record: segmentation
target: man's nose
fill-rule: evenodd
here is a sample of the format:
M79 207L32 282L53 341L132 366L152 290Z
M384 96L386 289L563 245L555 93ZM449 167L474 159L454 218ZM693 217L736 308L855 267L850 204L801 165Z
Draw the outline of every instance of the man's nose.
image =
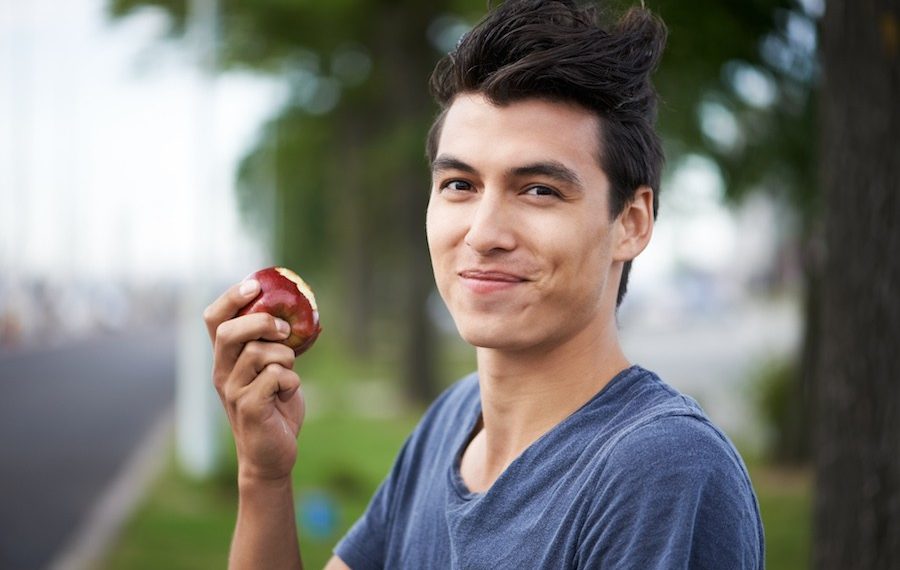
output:
M484 255L499 251L510 251L516 247L512 205L505 202L509 199L500 192L496 192L486 189L481 195L470 220L468 231L465 238L465 243L479 254Z

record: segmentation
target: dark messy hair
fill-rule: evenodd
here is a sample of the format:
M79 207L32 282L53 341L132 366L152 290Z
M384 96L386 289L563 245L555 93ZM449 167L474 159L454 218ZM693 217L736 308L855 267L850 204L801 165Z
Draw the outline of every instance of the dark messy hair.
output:
M664 159L659 137L655 129L657 96L649 77L660 60L667 34L664 24L646 8L631 8L614 24L602 25L599 10L594 6L581 7L573 0L508 0L493 10L461 39L456 49L438 61L430 80L432 94L442 110L431 127L426 144L427 158L433 163L446 111L459 93L481 93L494 104L503 105L530 98L576 103L596 113L600 120L598 161L611 183L610 214L613 220L633 198L638 187L645 185L653 190L653 216L657 214L661 172ZM624 265L617 295L617 307L623 299L631 266L629 261Z

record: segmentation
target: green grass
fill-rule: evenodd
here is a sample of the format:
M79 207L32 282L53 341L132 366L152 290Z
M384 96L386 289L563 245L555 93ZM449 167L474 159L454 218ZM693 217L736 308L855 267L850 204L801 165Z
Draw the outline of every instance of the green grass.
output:
M211 484L193 482L180 475L174 467L174 461L170 461L170 466L156 484L142 506L123 530L121 538L101 568L139 570L153 570L164 568L173 570L205 568L224 568L227 564L227 554L237 506L235 492L217 481Z
M758 497L766 536L766 570L802 570L810 567L810 557L812 514L812 496L811 477L808 471L769 467L751 467L751 474Z
M299 497L315 494L328 496L334 500L338 508L337 526L332 534L318 537L300 527L301 548L306 568L322 568L331 555L331 550L337 541L363 512L376 488L387 474L402 443L414 426L417 416L408 416L391 419L365 419L357 417L332 416L321 418L304 426L295 471L295 494Z

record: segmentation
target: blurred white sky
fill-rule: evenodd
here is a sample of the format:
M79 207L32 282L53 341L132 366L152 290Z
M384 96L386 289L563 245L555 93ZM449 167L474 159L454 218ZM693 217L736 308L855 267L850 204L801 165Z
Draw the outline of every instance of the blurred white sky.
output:
M257 127L277 106L282 93L278 82L244 74L229 74L216 79L214 101L207 100L185 44L158 42L165 21L160 14L149 10L111 25L103 15L103 0L0 0L0 272L46 277L78 275L101 279L120 276L142 279L185 275L196 258L191 250L197 238L212 248L212 260L228 274L238 267L250 269L263 257L258 243L241 229L233 192L234 169L241 156L253 143ZM763 201L738 215L724 207L722 182L714 163L700 156L689 156L677 165L662 194L661 214L651 246L639 259L632 277L631 291L661 290L676 268L688 266L714 275L740 274L771 258L775 245L775 212ZM210 170L203 168L202 117L211 106L213 154ZM191 196L212 196L196 211ZM203 172L215 172L212 182Z
M256 129L277 104L279 89L277 83L245 74L229 74L216 80L212 99L204 89L184 44L164 44L158 41L165 20L150 10L111 25L103 14L103 0L0 0L0 244L0 268L25 275L156 278L183 275L193 261L191 246L198 232L212 232L215 263L228 265L241 256L259 256L259 247L241 231L231 183L237 162L253 140ZM196 214L189 197L200 189L213 198ZM197 135L206 108L214 128L205 140ZM212 169L203 170L203 140L212 141ZM203 172L216 172L213 181Z

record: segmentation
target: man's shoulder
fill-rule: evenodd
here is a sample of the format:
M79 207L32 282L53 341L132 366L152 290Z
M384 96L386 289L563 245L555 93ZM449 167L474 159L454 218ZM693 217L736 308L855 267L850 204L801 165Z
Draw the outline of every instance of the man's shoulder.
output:
M736 450L724 432L714 424L696 401L667 384L653 372L635 366L635 374L639 379L626 388L628 394L621 397L622 414L626 417L614 439L611 453L618 456L636 454L643 457L672 456L687 453L714 453L737 456Z
M685 472L718 471L725 472L739 479L745 476L746 469L736 449L726 434L714 424L695 400L671 387L652 372L639 367L633 367L609 396L605 407L601 401L594 411L596 417L615 415L616 419L609 419L605 433L599 434L597 451L602 457L603 472L622 470L628 473L659 470L670 471L673 467Z
M764 541L757 500L744 463L726 434L713 423L693 400L668 387L652 375L630 384L617 400L618 409L631 408L611 437L595 447L590 475L590 522L582 533L582 543L588 545L621 545L621 549L601 550L606 561L632 560L634 556L673 560L680 555L690 567L760 568L764 550ZM642 536L639 548L627 537ZM642 558L641 567L654 566Z
M683 464L701 469L706 469L723 463L732 467L743 469L743 465L737 452L728 437L699 410L688 407L679 408L674 406L657 411L635 422L619 434L610 451L609 457L611 462L625 462L632 466L637 462L656 464L669 462Z

